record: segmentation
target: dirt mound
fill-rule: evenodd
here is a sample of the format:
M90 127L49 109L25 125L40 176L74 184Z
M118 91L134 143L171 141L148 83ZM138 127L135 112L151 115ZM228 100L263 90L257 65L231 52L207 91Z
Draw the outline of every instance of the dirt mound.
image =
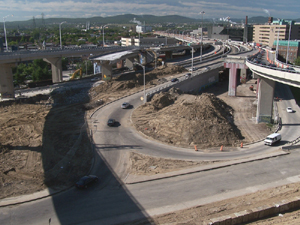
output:
M169 93L165 93L154 96L152 101L140 107L134 112L132 117L135 125L138 130L151 137L160 141L167 143L185 147L196 145L200 148L211 147L223 145L228 146L234 146L243 138L239 131L233 122L233 110L224 102L212 94L203 94L197 97L190 95L181 95L171 98Z
M174 103L177 98L178 94L174 94L179 92L175 91L175 88L171 88L173 89L169 92L162 92L154 95L151 101L151 105L153 106L155 110L159 110L168 106Z

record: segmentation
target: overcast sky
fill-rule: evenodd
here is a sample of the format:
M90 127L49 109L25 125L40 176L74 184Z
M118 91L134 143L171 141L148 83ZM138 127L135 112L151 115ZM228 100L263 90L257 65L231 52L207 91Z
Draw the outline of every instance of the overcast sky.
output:
M273 16L274 18L293 19L300 18L300 0L209 0L205 1L189 0L108 0L45 0L0 0L0 16L7 21L18 21L32 19L33 15L38 20L43 12L45 18L57 18L61 17L68 18L85 18L97 16L105 17L130 13L138 15L149 14L158 16L167 15L178 15L201 19L199 12L204 11L205 13L203 16L204 19L218 19L222 17L239 18L244 19L247 14L248 17L259 16Z

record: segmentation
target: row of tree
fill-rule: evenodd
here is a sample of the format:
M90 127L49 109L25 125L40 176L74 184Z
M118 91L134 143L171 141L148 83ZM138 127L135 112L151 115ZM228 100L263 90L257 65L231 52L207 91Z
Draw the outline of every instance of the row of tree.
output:
M18 66L13 68L14 80L14 85L21 85L25 84L29 81L36 82L48 80L52 79L51 65L43 60L44 59L36 59L31 62L23 63L19 64ZM85 60L87 61L77 62L75 67L72 68L75 69L79 69L81 68L83 73L86 74L93 74L93 65L91 61L89 60ZM74 66L74 62L69 58L62 58L62 68L63 70L67 70L70 65Z

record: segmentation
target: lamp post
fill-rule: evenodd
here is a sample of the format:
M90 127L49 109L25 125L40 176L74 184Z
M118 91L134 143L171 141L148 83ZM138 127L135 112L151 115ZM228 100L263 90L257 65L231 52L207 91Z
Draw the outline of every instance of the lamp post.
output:
M191 72L191 76L193 76L193 69L194 71L193 64L193 58L194 48L190 46L189 46L192 50L192 59Z
M276 57L275 62L278 58L278 53L279 39L279 35L280 27L280 23L278 23L279 27L278 28L277 39L276 52ZM280 21L280 19L277 20Z
M60 41L60 49L62 49L62 44L61 31L61 25L64 23L66 23L66 21L62 22L59 24Z
M6 51L8 51L8 46L6 34L5 20L5 18L9 17L10 16L14 16L12 15L8 15L4 17L3 17L4 31L5 41L6 47Z
M136 62L135 63L135 64L140 65L143 69L143 75L144 89L144 98L143 96L144 103L146 103L146 99L145 86L145 66L143 66L143 65Z
M203 14L206 14L204 13L206 12L202 11L199 13L202 15L201 30L201 42L200 57L200 62L202 62L202 53L203 39Z
M104 28L110 24L106 24L108 25L103 25L102 29L103 31L103 48L105 44L104 39Z
M286 63L287 64L288 64L289 50L289 44L290 40L291 32L292 21L290 21L289 32L289 36L287 50Z

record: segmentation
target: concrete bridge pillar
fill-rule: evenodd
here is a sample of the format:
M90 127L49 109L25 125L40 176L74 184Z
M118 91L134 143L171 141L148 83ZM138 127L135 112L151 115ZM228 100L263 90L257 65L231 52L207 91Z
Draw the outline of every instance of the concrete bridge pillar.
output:
M58 83L63 81L62 76L62 58L60 57L57 57L53 58L44 58L43 60L51 64L52 74L52 82L54 83Z
M259 82L258 97L257 112L256 119L256 123L263 122L270 123L272 119L273 106L273 102L275 85L275 81L261 77L260 78Z
M102 80L111 80L112 76L112 65L108 62L110 61L102 61L101 64Z
M247 78L247 70L245 69L241 69L240 72L240 82L244 84L245 82L246 84Z
M244 64L235 63L231 63L227 62L228 63L224 63L224 67L227 68L229 68L229 81L228 92L228 96L236 96L237 80L238 79L237 74L237 69L247 69L247 66Z
M256 98L258 98L259 86L260 79L258 77L257 79L257 83L256 94Z
M14 90L13 79L12 67L16 65L13 64L0 64L0 94L1 94L0 98L15 98L15 94Z
M125 62L125 66L128 67L131 71L133 69L134 57L130 57L132 58L126 58Z
M124 65L123 60L121 60L116 63L118 69L123 68Z
M166 60L168 59L172 59L173 58L172 55L173 52L171 51L167 51L165 52Z

